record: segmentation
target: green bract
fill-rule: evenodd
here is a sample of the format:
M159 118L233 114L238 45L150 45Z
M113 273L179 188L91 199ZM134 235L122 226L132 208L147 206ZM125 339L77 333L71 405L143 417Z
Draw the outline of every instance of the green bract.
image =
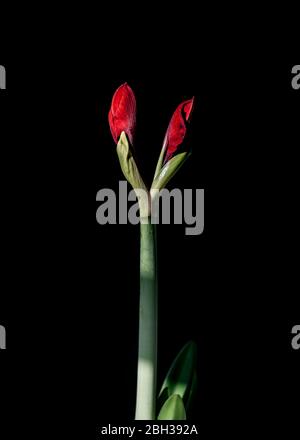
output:
M178 171L187 159L191 154L187 152L182 152L172 158L163 166L154 179L151 189L160 190L164 188L171 179Z
M125 132L122 132L119 139L117 146L117 152L122 171L127 181L131 184L134 189L142 189L147 191L147 189L140 174L134 158L127 138Z

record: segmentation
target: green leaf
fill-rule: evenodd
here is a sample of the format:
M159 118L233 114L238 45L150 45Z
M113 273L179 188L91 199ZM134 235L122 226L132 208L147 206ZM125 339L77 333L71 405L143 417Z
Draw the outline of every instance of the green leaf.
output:
M194 371L192 382L188 397L186 403L186 411L189 412L190 408L191 408L194 401L198 384L198 380L196 371Z
M128 142L125 132L122 132L117 145L117 152L122 171L125 177L134 189L142 189L147 191L147 189L140 174Z
M194 386L196 386L196 377L195 379L197 350L195 343L191 341L184 346L173 362L167 374L160 391L158 398L158 405L161 406L164 404L166 399L174 394L178 394L182 398L185 405L192 399L191 393Z
M151 189L153 189L160 190L164 188L171 179L178 171L187 159L191 154L191 153L186 152L182 152L170 159L163 167L157 176L154 180Z
M181 397L176 394L174 394L168 398L161 409L157 419L160 420L186 420L186 414L183 401Z

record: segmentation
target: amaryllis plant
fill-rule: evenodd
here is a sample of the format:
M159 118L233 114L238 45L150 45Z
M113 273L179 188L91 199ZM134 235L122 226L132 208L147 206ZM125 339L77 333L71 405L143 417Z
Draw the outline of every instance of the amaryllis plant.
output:
M173 115L168 126L152 183L151 188L147 188L142 178L135 159L136 99L132 90L126 82L118 88L113 97L109 114L109 123L112 136L117 146L117 152L123 174L135 191L139 202L140 216L140 305L139 328L138 367L137 377L136 420L184 420L191 404L196 386L196 348L194 343L190 342L186 344L175 359L168 372L158 395L156 393L157 361L157 263L156 225L151 223L151 209L155 198L177 172L192 152L181 147L184 141L194 105L194 98L183 102L178 106Z

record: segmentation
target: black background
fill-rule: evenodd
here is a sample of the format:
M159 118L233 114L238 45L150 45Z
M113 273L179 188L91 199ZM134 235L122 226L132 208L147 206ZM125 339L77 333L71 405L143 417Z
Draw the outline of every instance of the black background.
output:
M138 108L137 152L146 180L150 182L170 117L180 102L195 95L195 109L186 141L193 149L193 154L169 187L205 188L205 232L197 237L185 236L182 226L159 226L160 323L159 328L159 383L177 351L189 338L197 341L199 389L192 419L198 422L205 438L224 432L236 436L250 432L294 429L297 412L299 353L291 349L291 327L300 322L297 306L298 193L297 144L299 136L299 92L291 89L291 68L295 63L254 58L246 62L238 55L230 59L198 60L197 65L174 70L143 72L137 80L135 72L119 77L115 72L105 75L101 61L77 70L60 62L60 70L43 63L12 65L7 62L8 90L0 94L2 162L2 196L6 206L3 215L3 287L1 294L0 323L7 326L8 348L0 353L3 414L16 413L30 424L25 408L30 394L43 417L50 419L48 395L55 398L54 420L58 417L58 407L74 405L80 412L88 408L96 424L134 419L137 343L139 226L93 226L92 193L105 187L116 189L122 176L107 121L112 94L126 80L136 93Z

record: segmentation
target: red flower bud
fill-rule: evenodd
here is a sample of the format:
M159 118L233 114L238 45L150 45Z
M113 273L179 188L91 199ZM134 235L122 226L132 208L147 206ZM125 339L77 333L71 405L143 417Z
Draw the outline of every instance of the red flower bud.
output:
M165 137L164 146L166 150L166 154L164 162L165 163L175 154L182 143L185 137L187 128L186 129L186 124L189 120L193 109L194 101L194 97L192 99L184 102L179 105L174 113L172 117Z
M129 139L132 146L133 140L136 124L136 101L135 96L132 90L126 82L118 88L113 97L109 114L109 121L110 129L114 140L117 144L122 131L124 131Z

